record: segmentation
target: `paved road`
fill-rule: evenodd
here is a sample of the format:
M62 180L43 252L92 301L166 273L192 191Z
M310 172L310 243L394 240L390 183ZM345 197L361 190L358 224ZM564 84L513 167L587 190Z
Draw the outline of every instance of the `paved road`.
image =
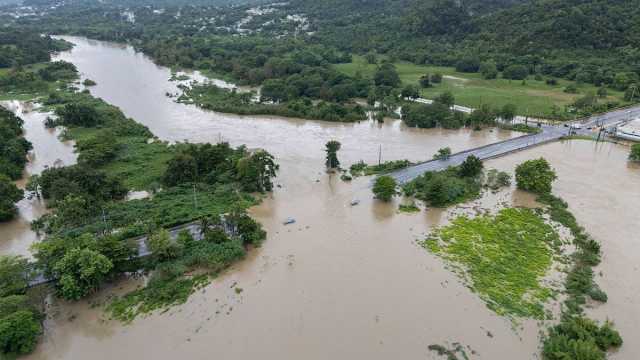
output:
M191 223L186 224L175 227L168 230L172 240L176 240L180 232L184 230L188 230L195 240L199 241L203 239L203 235L201 229L200 221L196 221ZM137 249L137 254L134 258L146 257L146 256L151 255L151 251L148 249L146 241L148 236L142 236L126 240L131 243ZM30 287L41 285L53 281L51 279L46 278L43 274L39 273L29 283ZM236 228L226 223L224 224L224 230L230 237L237 234Z
M424 162L389 174L400 184L406 183L414 179L428 171L438 171L443 170L450 166L460 165L469 155L474 155L483 160L494 158L542 144L558 140L564 136L568 135L569 127L560 126L542 125L542 132L538 134L527 135L488 145L463 151L452 155L448 160L433 160ZM640 105L632 108L618 110L584 119L580 122L584 128L576 132L581 135L593 136L594 133L586 128L597 126L608 126L640 116Z

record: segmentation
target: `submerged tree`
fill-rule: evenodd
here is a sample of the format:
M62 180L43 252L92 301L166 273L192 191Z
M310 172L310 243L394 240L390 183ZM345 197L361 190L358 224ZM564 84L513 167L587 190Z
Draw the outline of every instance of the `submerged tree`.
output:
M276 175L279 166L272 155L266 151L262 150L258 150L250 156L242 159L238 163L237 170L240 182L241 182L245 191L256 192L254 191L260 192L271 191L273 188L273 184L272 180Z
M447 160L451 156L452 152L450 147L443 147L445 148L440 148L436 154L433 157L434 160Z
M540 158L538 159L526 161L515 168L517 188L539 194L547 194L551 192L552 187L552 183L557 177L555 172L544 158Z
M337 157L337 153L341 147L341 143L335 140L330 140L332 141L327 142L325 146L326 156L326 166L330 169L339 168L340 163Z
M464 177L468 177L472 178L480 175L483 169L483 164L481 160L477 157L473 155L469 155L462 163L459 168L459 172L460 176Z
M389 176L381 176L376 179L372 191L377 199L387 202L391 200L396 193L397 182L393 177Z

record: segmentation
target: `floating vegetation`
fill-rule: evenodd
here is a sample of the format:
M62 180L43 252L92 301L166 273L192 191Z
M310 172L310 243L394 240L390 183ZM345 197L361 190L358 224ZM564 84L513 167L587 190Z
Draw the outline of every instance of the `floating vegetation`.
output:
M418 212L421 210L420 209L416 204L415 202L412 202L408 204L400 204L398 209L400 212L409 213L413 213Z
M210 283L208 275L199 275L195 277L163 279L153 280L145 287L134 291L114 300L107 306L107 310L113 318L128 323L132 321L140 314L146 314L161 309L168 309L172 306L185 303L191 294Z
M453 343L453 349L450 349L442 345L436 344L428 345L428 350L436 352L440 356L446 356L446 360L469 360L469 359L463 346L459 343Z
M470 218L463 216L456 218L451 225L437 229L421 244L428 250L444 259L472 290L477 292L492 310L501 315L546 319L544 303L554 296L554 290L541 282L551 267L555 251L559 251L560 238L553 227L545 222L543 218L530 209L507 208L502 210L496 215L487 215Z

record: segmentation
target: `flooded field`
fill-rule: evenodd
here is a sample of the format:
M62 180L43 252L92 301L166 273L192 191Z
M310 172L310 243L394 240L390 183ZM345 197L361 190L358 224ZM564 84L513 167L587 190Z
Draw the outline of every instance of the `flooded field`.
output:
M57 57L75 63L83 75L99 83L90 92L121 108L125 114L148 126L160 138L173 141L214 142L221 140L251 148L264 148L275 155L281 166L276 191L250 212L269 232L266 243L183 305L124 325L104 318L103 310L90 304L104 299L111 291L99 293L92 301L73 304L54 302L47 318L45 338L30 359L188 358L263 359L389 358L420 359L436 358L427 348L431 344L463 343L473 359L537 359L539 326L533 321L525 321L514 329L511 322L494 314L443 265L442 261L415 244L432 228L445 223L455 213L471 210L475 206L494 208L500 203L531 206L533 197L510 189L448 211L430 209L412 215L397 212L398 202L385 204L372 200L368 177L346 183L324 172L324 143L332 138L343 143L339 156L344 167L360 160L376 163L381 148L382 160L407 159L415 161L428 159L441 147L450 146L454 152L519 135L507 131L427 130L408 129L398 121L341 124L290 119L228 115L202 111L193 106L177 104L164 95L176 91L169 69L159 67L127 46L68 37L77 47ZM486 166L512 171L517 163L544 155L558 171L557 193L568 200L581 223L603 244L604 259L598 281L609 294L609 303L591 310L596 317L614 319L626 341L616 359L632 359L640 350L632 327L640 321L640 285L637 280L640 248L631 226L640 222L640 194L632 189L640 179L640 169L626 165L627 148L619 145L574 141L547 145L488 162ZM135 286L133 281L116 285L116 292ZM285 227L282 222L290 216L298 221ZM349 204L354 198L362 201L356 207Z

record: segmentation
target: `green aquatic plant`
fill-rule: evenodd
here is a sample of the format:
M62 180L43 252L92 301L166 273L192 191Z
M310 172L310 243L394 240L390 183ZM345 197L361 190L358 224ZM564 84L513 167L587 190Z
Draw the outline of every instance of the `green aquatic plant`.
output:
M435 230L422 244L426 249L444 259L457 274L461 276L472 290L478 293L491 309L501 315L542 319L546 316L543 304L554 295L553 289L541 283L552 265L555 245L559 239L558 233L537 214L533 210L508 208L502 210L496 215L487 215L470 218L463 216L456 218L450 225Z

